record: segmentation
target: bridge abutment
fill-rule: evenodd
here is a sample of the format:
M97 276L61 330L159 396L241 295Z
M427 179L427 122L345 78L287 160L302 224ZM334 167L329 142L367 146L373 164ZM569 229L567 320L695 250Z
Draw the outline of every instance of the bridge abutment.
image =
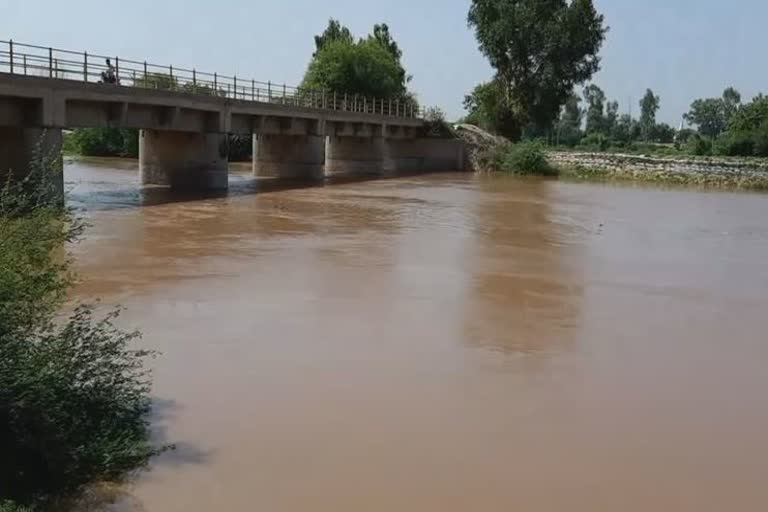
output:
M400 173L408 173L464 170L464 143L456 139L429 138L425 137L410 139L392 139L388 141L386 157L384 163L385 174L390 175Z
M322 178L325 159L325 137L313 135L259 135L254 137L253 166L253 175L259 177L297 178L301 179Z
M139 163L141 183L145 185L165 185L174 188L200 190L226 190L228 186L228 154L226 136L218 134L152 130L141 130L139 137Z
M384 171L384 164L387 152L387 140L382 137L375 137L333 136L328 138L326 145L325 175L329 176L342 175L381 175Z
M22 179L28 175L36 159L40 159L44 162L52 163L54 167L53 184L63 198L63 177L61 161L62 135L62 129L56 128L0 127L0 185L6 181L9 171L13 179Z

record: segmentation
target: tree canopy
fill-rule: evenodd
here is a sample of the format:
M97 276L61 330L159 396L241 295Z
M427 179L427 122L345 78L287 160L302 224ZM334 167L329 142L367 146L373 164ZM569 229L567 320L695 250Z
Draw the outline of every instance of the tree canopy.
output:
M587 104L586 115L586 128L585 130L587 134L594 133L600 133L604 132L605 126L605 121L604 112L606 96L601 88L594 84L590 84L584 90L584 99Z
M599 69L600 59L597 54L604 41L606 30L603 16L597 13L591 0L473 0L468 17L469 25L474 28L481 49L497 72L497 78L505 88L504 106L517 120L520 127L531 123L540 127L549 127L557 117L561 107L567 100L575 85L585 82Z
M506 107L505 88L501 80L493 80L476 86L470 94L464 97L464 107L468 114L465 121L491 131L502 134L511 139L519 138L521 134L521 127L513 112Z
M333 91L338 93L380 98L395 98L404 96L406 92L405 74L398 62L394 59L387 49L374 40L363 40L353 43L342 40L336 40L325 44L317 53L310 64L303 80L302 88Z
M407 83L410 79L401 63L402 51L390 32L388 25L384 24L375 25L371 34L356 41L350 31L337 20L331 19L328 26L323 33L315 37L316 50L305 74L301 87L310 89L333 91L337 93L387 99L412 99L407 90Z
M731 121L738 112L741 105L741 94L732 87L728 87L723 93L722 98L704 98L695 100L691 105L689 112L684 115L685 120L698 127L699 134L712 138L715 138L725 131Z
M344 41L350 43L354 43L354 38L348 28L342 25L338 20L331 18L328 23L327 27L323 33L314 37L316 49L316 53L323 49L324 46L332 41Z

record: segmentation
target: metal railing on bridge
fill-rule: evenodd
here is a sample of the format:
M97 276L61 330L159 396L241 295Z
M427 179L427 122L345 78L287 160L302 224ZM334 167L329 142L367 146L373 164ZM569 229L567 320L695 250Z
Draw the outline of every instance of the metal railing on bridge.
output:
M90 83L106 83L113 76L117 86L171 91L193 95L225 97L236 100L260 102L300 107L373 114L403 118L422 118L422 112L412 100L371 98L357 95L315 90L201 71L126 59L115 56L100 55L0 40L0 73L41 77ZM110 59L111 69L106 63Z

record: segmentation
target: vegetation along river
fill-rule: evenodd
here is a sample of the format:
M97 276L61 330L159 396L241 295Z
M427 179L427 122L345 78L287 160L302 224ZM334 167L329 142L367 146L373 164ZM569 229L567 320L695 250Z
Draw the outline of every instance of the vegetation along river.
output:
M154 361L155 435L159 441L178 444L126 489L115 509L158 511L260 510L297 512L490 511L560 512L753 511L768 509L768 334L768 225L765 195L443 174L307 186L251 180L244 169L233 174L228 195L185 196L158 189L141 191L134 161L68 162L65 173L71 204L82 210L91 226L84 241L73 247L81 280L76 294L128 307L120 323L143 330L142 345L162 352Z

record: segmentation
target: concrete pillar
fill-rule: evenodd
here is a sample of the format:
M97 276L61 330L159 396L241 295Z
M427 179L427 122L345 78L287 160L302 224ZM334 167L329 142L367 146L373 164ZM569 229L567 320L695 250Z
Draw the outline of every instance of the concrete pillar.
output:
M341 137L335 136L328 138L326 146L326 155L325 172L326 176L341 175L383 175L387 141L381 137Z
M53 168L53 185L63 198L63 179L61 149L62 145L62 130L57 128L32 128L0 127L0 184L4 182L10 172L14 178L23 178L27 176L35 160L46 162Z
M141 130L139 137L139 163L141 183L145 185L165 185L175 188L202 190L226 190L228 186L228 153L226 135L193 133L171 131Z
M306 179L323 177L323 167L325 159L325 138L321 136L309 135L260 135L254 137L253 166L253 174L257 177L300 178Z

